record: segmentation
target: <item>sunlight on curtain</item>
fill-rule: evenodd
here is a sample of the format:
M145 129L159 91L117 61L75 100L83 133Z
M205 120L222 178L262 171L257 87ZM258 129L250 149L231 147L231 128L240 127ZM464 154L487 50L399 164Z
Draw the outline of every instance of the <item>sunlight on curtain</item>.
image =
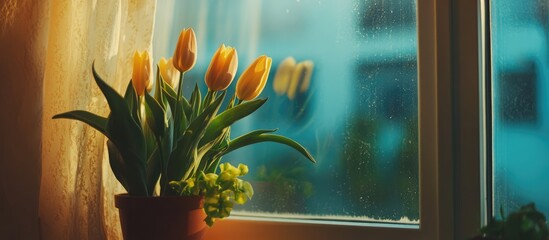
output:
M109 110L105 100L93 80L91 73L91 66L94 61L98 73L112 86L120 91L127 84L131 77L132 56L135 50L151 50L156 1L140 0L98 0L94 1L78 0L51 0L51 15L44 82L44 98L42 168L42 177L40 199L40 211L42 239L121 239L117 210L114 206L114 194L126 192L112 175L104 149L105 139L100 133L82 123L68 120L51 120L54 114L76 109L85 110L106 116Z

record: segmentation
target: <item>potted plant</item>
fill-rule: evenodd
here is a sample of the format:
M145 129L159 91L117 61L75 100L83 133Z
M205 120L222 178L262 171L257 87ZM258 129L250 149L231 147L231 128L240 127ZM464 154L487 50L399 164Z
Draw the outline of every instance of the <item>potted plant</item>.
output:
M275 129L253 131L236 138L230 138L230 126L235 122L253 113L265 103L267 99L256 99L265 86L271 66L271 57L259 56L240 76L236 86L236 93L221 110L228 88L235 76L238 64L237 50L222 44L213 57L204 78L209 91L203 97L196 83L190 98L183 97L182 85L185 73L194 67L197 56L195 32L191 28L182 30L172 59L160 61L157 69L155 90L150 93L153 83L151 79L151 63L147 52L135 52L132 77L123 96L105 83L92 65L93 77L108 102L110 113L106 118L86 111L77 110L56 115L52 118L64 118L82 121L104 134L108 139L107 144L111 169L128 194L115 195L115 204L119 209L124 239L201 239L207 225L212 226L215 221L229 216L234 204L243 204L253 196L252 185L240 178L248 173L248 166L241 164L235 166L220 161L224 155L242 147L265 141L277 142L292 147L312 162L316 161L302 145L288 138L274 134ZM160 191L154 191L158 184Z
M470 240L549 240L549 230L546 218L543 213L539 212L536 208L534 202L521 207L518 211L512 213L505 217L502 207L500 210L501 220L493 218L488 225L483 227L480 231L480 234Z

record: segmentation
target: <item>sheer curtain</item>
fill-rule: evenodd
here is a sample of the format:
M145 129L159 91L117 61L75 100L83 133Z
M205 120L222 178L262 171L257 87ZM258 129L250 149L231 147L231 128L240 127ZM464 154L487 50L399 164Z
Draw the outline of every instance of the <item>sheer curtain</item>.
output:
M168 58L172 56L180 31L184 28L192 27L196 32L198 44L198 53L197 64L186 77L187 86L191 91L195 81L201 81L213 55L217 49L222 43L234 47L238 50L239 62L239 73L259 55L266 52L257 52L260 29L260 12L263 1L251 0L203 0L199 1L191 0L163 0L158 2L154 33L155 38L153 43L155 60L161 57Z
M44 79L42 146L42 172L39 209L42 239L121 239L117 213L112 195L125 192L112 175L108 162L104 136L82 123L68 120L51 120L54 114L76 109L87 110L106 117L109 111L106 101L93 81L91 67L93 61L99 74L112 86L121 91L131 78L132 57L135 50L148 50L152 52L152 40L156 5L156 1L146 0L51 0L50 11L50 21L46 57Z

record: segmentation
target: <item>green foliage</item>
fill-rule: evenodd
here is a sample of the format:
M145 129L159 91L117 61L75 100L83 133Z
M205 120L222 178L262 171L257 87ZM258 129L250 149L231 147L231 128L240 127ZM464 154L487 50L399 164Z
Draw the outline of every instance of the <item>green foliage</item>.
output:
M480 230L481 235L475 239L513 240L547 240L549 236L549 232L546 217L536 209L534 202L521 207L519 211L509 214L506 219L501 209L501 220L496 219L492 219L491 222Z
M220 171L219 175L214 173L201 173L184 181L174 181L170 182L170 186L177 190L182 195L201 195L205 197L204 208L207 215L206 222L209 226L213 225L216 219L221 219L229 216L235 204L245 204L247 200L252 198L254 192L250 183L238 178L248 174L248 166L241 164L235 167L229 163L220 164Z

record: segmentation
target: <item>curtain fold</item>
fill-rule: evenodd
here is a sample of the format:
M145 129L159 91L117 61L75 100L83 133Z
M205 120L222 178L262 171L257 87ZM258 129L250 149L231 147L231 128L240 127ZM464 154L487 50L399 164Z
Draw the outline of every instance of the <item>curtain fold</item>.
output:
M42 92L48 23L49 7L49 0L40 1L26 0L1 0L0 5L0 70L1 76L0 99L0 108L2 112L0 118L0 239L39 239L38 198L40 188L41 162Z
M131 77L133 51L138 50L149 50L152 54L152 41L156 5L156 1L143 0L51 0L50 17L44 80L42 147L42 172L39 213L41 220L42 239L121 239L117 211L114 206L114 194L125 192L112 175L108 162L104 136L83 123L69 120L51 120L52 115L72 110L86 110L102 116L107 116L109 109L103 96L95 84L91 72L91 68L93 61L99 74L112 86L120 92L126 87Z

